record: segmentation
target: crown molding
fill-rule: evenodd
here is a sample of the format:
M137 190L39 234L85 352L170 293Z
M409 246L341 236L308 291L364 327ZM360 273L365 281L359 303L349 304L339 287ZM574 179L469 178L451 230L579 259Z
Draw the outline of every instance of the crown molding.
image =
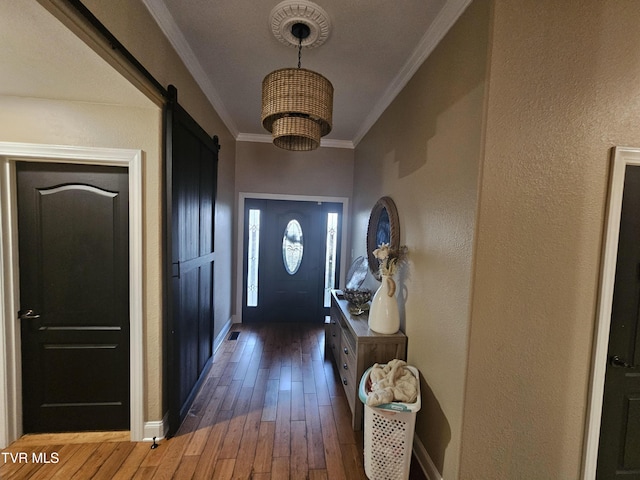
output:
M447 0L443 8L433 22L401 70L388 86L380 100L376 103L363 122L353 140L340 140L324 139L320 142L322 147L354 149L405 86L468 6L472 0ZM237 141L265 143L271 143L271 137L267 135L244 133L240 132L213 85L202 68L191 48L179 29L163 0L141 0L174 48L230 132Z
M235 141L242 142L265 143L272 143L272 136L267 134L238 133Z
M146 7L185 65L227 128L234 137L238 136L238 129L226 108L221 98L197 59L193 51L180 30L165 4L162 0L141 0Z
M401 70L388 86L383 95L367 116L353 140L354 147L358 144L387 108L406 85L421 65L428 57L471 2L473 0L448 0L423 37Z
M320 146L322 147L331 148L354 149L355 147L354 142L350 140L326 139L322 139Z
M272 143L273 140L271 135L265 134L239 133L235 139L239 142L268 143ZM323 138L321 140L320 147L329 148L354 149L355 147L352 141L348 140L329 139Z

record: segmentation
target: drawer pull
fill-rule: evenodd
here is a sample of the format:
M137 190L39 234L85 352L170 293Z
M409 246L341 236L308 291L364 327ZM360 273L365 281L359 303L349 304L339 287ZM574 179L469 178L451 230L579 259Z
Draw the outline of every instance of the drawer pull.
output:
M343 365L343 369L348 370L348 366L345 362Z
M345 347L343 351L344 351L345 354L349 354L348 348Z
M336 333L334 331L332 334L332 337L336 337Z
M348 383L347 379L345 378L343 378L342 381L342 383L346 386Z

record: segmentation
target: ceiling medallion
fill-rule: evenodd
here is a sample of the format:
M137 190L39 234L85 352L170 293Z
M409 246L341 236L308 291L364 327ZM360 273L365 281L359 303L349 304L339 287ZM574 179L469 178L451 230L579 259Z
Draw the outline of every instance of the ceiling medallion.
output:
M302 48L314 48L323 44L327 39L329 35L331 26L329 18L327 14L319 5L307 0L285 0L274 7L270 15L270 24L272 32L277 39L286 45L295 47L299 47L299 39L293 35L291 30L293 25L299 23L309 26L309 35L302 40Z
M322 33L321 28L308 19L318 17L317 11L306 5L299 1L288 1L280 3L283 12L293 12L287 19L281 18L279 25L286 25L288 29L288 36L295 40L293 44L298 48L298 68L284 68L273 71L262 80L262 104L261 121L264 128L272 133L273 144L280 148L293 151L308 151L318 148L322 137L331 132L332 125L333 89L331 82L320 74L301 67L301 52L304 44L315 46L320 44L319 37L310 44L308 40L314 31ZM328 20L323 10L325 29L328 35ZM308 18L301 18L300 12L311 16Z

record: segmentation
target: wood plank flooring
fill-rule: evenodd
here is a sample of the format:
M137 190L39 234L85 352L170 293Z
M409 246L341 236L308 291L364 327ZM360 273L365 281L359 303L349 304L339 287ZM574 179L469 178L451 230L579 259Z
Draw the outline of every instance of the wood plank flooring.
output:
M161 442L159 448L151 450L149 443L131 443L122 438L97 437L97 443L78 443L67 436L26 436L0 453L0 478L5 479L236 479L365 479L362 457L362 435L351 430L348 405L331 365L323 360L324 336L322 326L281 324L268 326L234 325L233 330L240 332L237 340L226 340L215 355L213 364L188 416L175 437ZM75 435L76 440L82 442L83 435Z
M232 330L240 332L237 340L225 340L214 356L214 361L187 417L175 437L159 442L159 448L151 449L149 443L127 442L128 432L84 434L34 435L24 437L0 453L0 479L62 479L66 480L101 479L186 479L236 479L273 480L288 479L364 479L362 432L351 430L350 411L344 393L330 361L324 361L324 331L322 326L277 324L268 326L234 325Z

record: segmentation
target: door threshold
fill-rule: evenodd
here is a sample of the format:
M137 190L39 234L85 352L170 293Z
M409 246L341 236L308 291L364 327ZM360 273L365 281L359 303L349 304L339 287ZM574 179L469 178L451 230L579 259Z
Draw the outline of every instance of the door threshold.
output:
M23 436L10 445L10 447L24 447L43 446L55 444L74 444L95 443L118 442L131 442L130 431L102 431L100 432L85 432L53 433L27 434Z

